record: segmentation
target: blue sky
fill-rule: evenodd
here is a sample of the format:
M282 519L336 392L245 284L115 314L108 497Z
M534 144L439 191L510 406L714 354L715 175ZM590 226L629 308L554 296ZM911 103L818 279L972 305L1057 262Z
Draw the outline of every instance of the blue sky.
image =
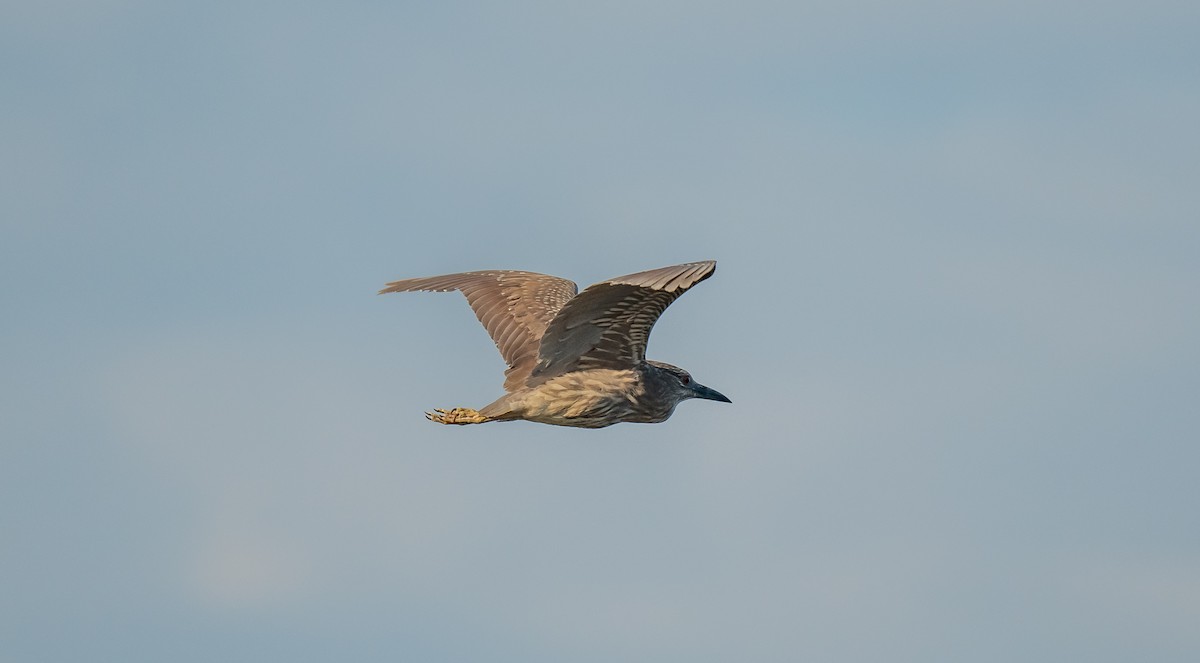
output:
M0 661L376 661L795 661L1194 661L1200 654L1200 524L1195 504L1200 388L1200 160L1200 12L1193 3L700 2L514 3L167 3L63 0L0 9L0 246L3 376L0 380ZM718 273L671 307L651 337L650 357L681 365L735 403L685 403L667 424L580 431L521 423L438 428L420 414L431 407L482 406L501 394L503 362L458 295L374 296L386 280L484 268L530 269L590 282L699 258L719 260Z

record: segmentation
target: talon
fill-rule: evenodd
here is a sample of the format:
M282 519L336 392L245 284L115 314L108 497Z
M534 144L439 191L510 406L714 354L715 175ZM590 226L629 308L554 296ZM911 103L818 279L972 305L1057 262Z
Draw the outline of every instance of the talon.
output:
M432 412L425 412L427 419L434 422L444 424L453 424L460 425L482 423L488 421L489 419L475 410L467 408L455 408L451 409L436 409Z

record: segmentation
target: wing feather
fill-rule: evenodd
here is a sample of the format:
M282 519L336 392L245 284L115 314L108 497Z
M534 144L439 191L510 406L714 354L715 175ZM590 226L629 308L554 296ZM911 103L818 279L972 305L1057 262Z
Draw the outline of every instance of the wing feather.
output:
M570 371L594 368L629 368L644 360L648 338L653 326L669 305L694 285L710 277L715 271L715 260L672 266L618 277L590 286L565 304L546 328L540 343L537 365L530 374L531 382L539 382Z
M422 291L446 292L456 290L461 291L509 366L504 386L510 392L522 387L536 364L542 336L558 311L579 292L575 283L558 277L523 271L491 270L395 281L387 284L379 293Z

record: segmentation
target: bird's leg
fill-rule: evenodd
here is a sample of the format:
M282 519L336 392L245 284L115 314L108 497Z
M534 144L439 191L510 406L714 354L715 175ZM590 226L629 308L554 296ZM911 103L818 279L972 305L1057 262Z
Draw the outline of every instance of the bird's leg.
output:
M467 408L454 408L449 410L441 409L436 409L432 412L425 412L427 419L434 422L444 424L455 424L460 425L484 423L491 419L475 410Z

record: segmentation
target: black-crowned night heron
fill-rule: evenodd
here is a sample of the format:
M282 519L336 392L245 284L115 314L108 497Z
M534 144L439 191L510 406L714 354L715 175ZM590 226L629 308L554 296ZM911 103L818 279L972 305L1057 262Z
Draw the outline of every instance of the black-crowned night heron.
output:
M445 424L470 424L498 421L523 420L574 427L599 428L622 422L658 423L667 420L681 401L694 398L731 402L720 393L693 381L689 373L682 368L644 358L650 330L666 308L687 290L716 272L714 260L667 267L619 277L590 286L580 293L574 282L553 276L521 271L482 271L394 281L379 293L461 290L508 365L504 389L509 393L481 409L456 408L425 413L430 420Z

